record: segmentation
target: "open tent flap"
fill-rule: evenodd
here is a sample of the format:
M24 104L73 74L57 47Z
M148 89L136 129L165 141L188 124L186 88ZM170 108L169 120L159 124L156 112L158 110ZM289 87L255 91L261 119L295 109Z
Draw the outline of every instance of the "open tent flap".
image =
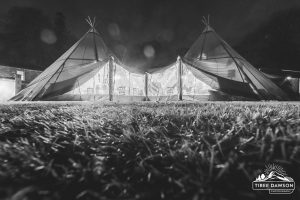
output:
M167 68L165 68L161 70L148 75L148 96L150 99L159 100L164 98L171 99L176 95L176 99L179 93L178 88L178 72L179 64L180 63L176 62L172 65L171 65Z
M194 61L197 66L201 66L201 69L208 72L212 73L217 76L232 80L240 82L244 82L244 79L236 65L235 61L231 58L222 58L218 59L204 60L199 61L201 60Z
M49 95L45 100L55 100L62 101L66 100L77 101L82 101L86 100L89 101L91 100L104 101L109 99L109 63L107 62L100 66L97 67L91 71L81 76L70 79L66 81L66 85L71 86L67 90L67 92L61 95L53 96L55 95Z
M209 90L212 90L212 88L208 85L202 81L194 75L196 73L200 75L197 77L203 77L203 74L199 71L195 71L197 70L193 68L184 63L182 63L182 93L184 97L185 95L194 96L209 95Z
M196 77L197 77L208 85L213 89L222 91L223 92L232 95L239 96L243 96L248 98L255 99L257 98L257 96L252 88L249 83L245 82L241 82L225 78L204 70L203 71L202 67L200 60L197 65L197 67L191 63L187 64L190 65L191 70Z
M94 63L86 65L82 65L74 66L71 68L64 68L52 77L44 87L38 96L41 99L46 98L50 96L54 96L61 95L70 91L74 89L75 88L79 87L89 80L100 70L101 70L106 63L100 62L94 62Z
M145 75L132 73L127 70L120 65L116 63L114 63L114 69L113 90L113 95L116 96L145 96L145 86L144 88L145 82Z
M109 92L109 63L107 62L100 68L94 72L91 73L91 76L89 76L87 81L83 80L78 81L76 84L76 88L73 90L69 92L69 94L84 95L104 95L108 96Z
M217 90L220 89L219 82L218 83L218 78L207 73L205 73L198 68L195 67L185 62L182 62L183 67L189 68L188 69L197 79L202 81L206 84L213 89Z
M182 62L183 70L182 77L183 89L182 87L183 96L189 96L189 98L193 97L193 98L197 99L201 96L210 94L210 91L216 90L220 90L228 94L242 96L247 97L252 99L256 97L256 95L250 85L247 83L235 81L218 76L208 73L202 71L189 64Z

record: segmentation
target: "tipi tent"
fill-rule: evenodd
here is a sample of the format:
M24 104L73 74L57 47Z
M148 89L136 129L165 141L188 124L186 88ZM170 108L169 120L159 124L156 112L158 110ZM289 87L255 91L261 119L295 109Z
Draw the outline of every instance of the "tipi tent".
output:
M192 46L186 54L183 60L190 65L198 69L195 73L203 81L214 89L224 92L228 94L242 96L252 98L268 100L288 100L287 95L275 84L249 63L226 43L210 26L208 22L204 21L206 27L196 42Z
M90 19L87 20L91 27L87 33L67 51L35 79L24 89L10 100L21 101L48 100L112 100L115 95L115 99L130 97L129 100L135 97L140 98L144 98L144 89L145 75L142 75L129 72L128 69L115 59L109 52L105 44L100 35L94 27L95 21L93 23Z

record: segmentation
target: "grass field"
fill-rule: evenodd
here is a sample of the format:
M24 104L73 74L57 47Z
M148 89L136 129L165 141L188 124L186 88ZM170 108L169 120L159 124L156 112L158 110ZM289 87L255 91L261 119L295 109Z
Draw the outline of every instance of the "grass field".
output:
M251 186L252 182L264 169L266 164L275 163L281 165L297 184L293 195L279 195L281 199L300 199L300 104L294 103L263 102L257 103L220 102L210 103L159 103L118 104L70 103L40 103L0 104L0 199L11 199L15 200L28 199L139 199L267 199L275 197L266 191L252 191Z

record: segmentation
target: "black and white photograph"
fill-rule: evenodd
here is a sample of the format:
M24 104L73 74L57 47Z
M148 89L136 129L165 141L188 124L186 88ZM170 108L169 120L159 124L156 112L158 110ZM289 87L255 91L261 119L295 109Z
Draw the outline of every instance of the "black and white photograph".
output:
M300 0L47 0L0 0L0 199L7 200L240 200L300 200Z

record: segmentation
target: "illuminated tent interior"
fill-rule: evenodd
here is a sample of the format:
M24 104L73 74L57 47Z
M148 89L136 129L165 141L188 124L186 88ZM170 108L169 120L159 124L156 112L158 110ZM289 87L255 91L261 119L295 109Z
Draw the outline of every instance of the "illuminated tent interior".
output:
M201 77L196 77L197 73L201 73L196 69L183 62L179 56L176 62L168 66L162 68L152 73L147 75L147 83L148 99L158 101L165 100L163 101L172 100L209 100L210 90L212 90L210 86L201 81Z
M226 94L245 97L253 99L274 100L288 100L288 96L274 83L249 63L230 47L226 42L219 37L206 20L203 22L207 25L199 38L188 51L182 60L179 56L177 61L170 65L151 73L138 74L131 71L130 68L124 65L114 56L109 51L101 37L94 26L95 22L90 19L87 20L91 27L89 31L67 51L43 72L37 77L24 89L11 99L15 101L69 100L82 101L99 101L103 100L112 101L133 101L152 100L156 101L181 100L210 100L213 91L220 91Z
M111 54L97 31L94 27L94 23L89 18L88 22L91 27L87 33L59 58L36 78L24 89L11 99L15 101L98 101L133 101L154 100L158 101L163 100L208 100L210 87L201 81L194 74L197 70L184 63L179 57L176 62L169 66L152 73L138 74L131 71L130 68L124 65L115 57Z
M246 97L254 99L271 100L289 100L288 96L275 84L247 61L228 45L210 26L208 21L205 18L203 21L206 26L203 32L194 44L193 44L184 57L184 61L190 65L201 71L201 80L203 81L214 89L228 94Z

